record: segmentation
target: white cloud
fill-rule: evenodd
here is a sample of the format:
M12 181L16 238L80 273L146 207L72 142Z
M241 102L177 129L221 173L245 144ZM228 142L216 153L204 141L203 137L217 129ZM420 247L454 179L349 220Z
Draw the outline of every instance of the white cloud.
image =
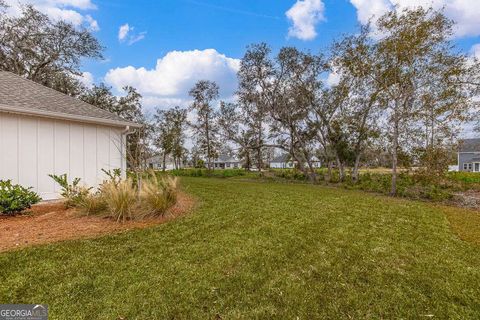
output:
M99 31L100 29L97 21L90 16L91 15L86 15L85 18L85 22L88 23L90 31Z
M94 83L94 78L92 73L88 72L83 72L81 76L77 75L72 76L79 81L85 86L88 88L89 88L93 87Z
M131 45L135 43L144 39L146 35L147 32L142 32L138 34L136 34L131 36L128 42L128 45Z
M349 0L357 10L357 19L363 24L367 23L371 17L377 18L389 10L397 9L412 8L420 6L426 8L432 7L437 10L444 9L445 15L456 22L455 31L455 37L461 37L476 36L480 35L480 1L476 0Z
M240 65L240 60L231 58L219 53L214 49L208 49L204 50L180 51L173 51L168 53L163 57L158 59L154 69L147 69L143 67L137 68L130 66L119 68L109 70L105 76L105 82L112 86L120 92L122 87L129 85L137 88L144 97L144 103L148 107L164 104L175 105L175 104L184 105L190 99L188 92L198 80L210 80L218 83L221 90L221 96L224 98L232 96L237 86L237 79L236 74Z
M128 34L130 30L130 27L128 23L124 24L125 25L120 26L118 34L118 38L121 42L122 41L125 39Z
M371 18L378 18L391 9L391 5L389 0L349 0L352 4L357 10L357 17L359 21L363 24L368 23Z
M84 26L93 31L98 31L99 27L98 22L90 15L80 11L95 10L96 6L89 0L10 0L6 0L6 3L9 7L6 14L15 15L21 14L20 4L31 4L38 10L46 14L54 20L63 20L71 23L76 26Z
M288 37L294 37L303 40L313 40L317 35L315 28L318 23L325 20L324 11L326 10L322 0L298 0L286 13L287 18L294 24L289 29Z
M471 55L475 58L479 59L480 61L480 44L476 44L472 46L471 51Z
M87 10L96 9L97 7L90 1L92 0L48 0L43 2L52 3L63 6L68 6L76 8L83 10Z
M338 72L334 70L335 71L333 71L329 73L327 78L326 81L325 81L328 87L332 87L337 85L340 81L341 76Z
M127 23L121 26L120 26L118 34L118 40L121 42L125 42L128 38L128 45L131 45L135 43L144 39L146 35L147 32L133 33L134 29L133 25L132 27Z

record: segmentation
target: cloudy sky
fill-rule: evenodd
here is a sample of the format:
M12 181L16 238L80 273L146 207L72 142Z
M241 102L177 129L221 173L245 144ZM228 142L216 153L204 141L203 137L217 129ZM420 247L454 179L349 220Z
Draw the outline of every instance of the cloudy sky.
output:
M217 81L220 85L223 98L230 98L236 85L236 70L247 45L259 42L267 42L275 49L288 45L292 45L315 52L325 50L331 41L344 33L354 32L357 26L389 10L416 5L444 8L447 15L456 21L455 40L459 49L467 53L480 55L480 0L157 0L116 1L112 0L26 0L55 19L64 19L89 28L106 48L104 61L85 61L83 67L85 74L84 81L89 84L105 82L119 92L124 85L133 85L143 94L145 106L150 109L157 106L165 108L178 104L183 105L188 102L187 91L199 78ZM10 14L15 14L18 0L6 0L11 5Z

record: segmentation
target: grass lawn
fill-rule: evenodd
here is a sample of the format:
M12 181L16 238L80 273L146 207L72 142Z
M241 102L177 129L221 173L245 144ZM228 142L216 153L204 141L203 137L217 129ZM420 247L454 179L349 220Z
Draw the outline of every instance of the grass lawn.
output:
M181 178L184 189L198 199L200 206L189 215L164 225L91 240L71 241L0 254L0 303L47 303L52 319L288 319L431 318L480 319L480 248L477 244L461 240L454 232L463 230L461 222L457 230L449 225L446 214L461 217L463 210L446 209L431 204L371 195L362 192L308 185L239 181L227 179Z

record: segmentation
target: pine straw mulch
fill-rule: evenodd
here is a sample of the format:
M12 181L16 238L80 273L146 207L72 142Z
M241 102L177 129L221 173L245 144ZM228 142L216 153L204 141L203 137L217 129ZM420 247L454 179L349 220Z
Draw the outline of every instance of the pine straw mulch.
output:
M94 238L103 235L135 229L144 228L166 222L188 213L195 205L194 199L185 193L180 193L176 204L168 210L167 214L163 217L156 217L135 221L117 222L113 219L95 216L83 216L75 209L66 209L61 201L42 203L34 206L24 214L13 216L4 216L0 215L0 252L34 245L74 239Z

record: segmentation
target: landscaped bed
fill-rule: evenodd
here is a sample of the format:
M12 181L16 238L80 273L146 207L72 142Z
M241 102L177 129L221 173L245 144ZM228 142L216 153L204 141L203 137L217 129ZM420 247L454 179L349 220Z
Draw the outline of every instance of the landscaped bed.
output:
M162 223L184 214L190 210L194 204L193 198L183 193L179 193L176 204L168 210L165 216L151 217L140 220L131 220L120 223L113 219L94 215L87 216L74 208L66 208L63 201L50 202L46 202L32 206L32 208L19 215L13 216L0 215L0 252L37 244L42 244L65 240L94 237L138 228L142 228Z

